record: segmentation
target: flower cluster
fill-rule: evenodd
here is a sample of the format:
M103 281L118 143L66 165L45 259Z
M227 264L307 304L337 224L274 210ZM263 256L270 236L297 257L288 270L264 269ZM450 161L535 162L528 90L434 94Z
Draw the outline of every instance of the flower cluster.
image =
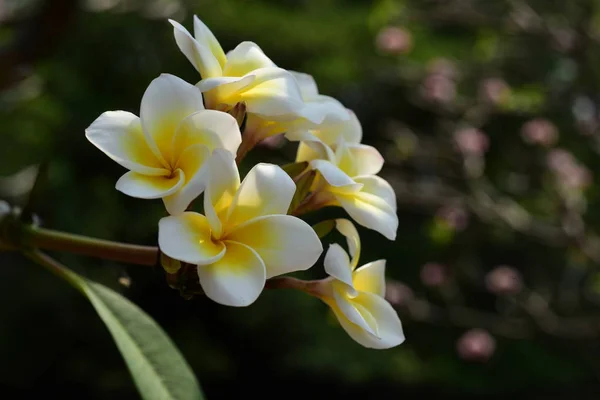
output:
M323 247L315 229L299 218L302 214L328 206L342 207L357 223L394 241L398 224L395 193L390 185L377 175L383 166L383 157L375 148L361 144L362 128L354 113L333 98L320 94L311 76L277 67L255 43L244 42L225 54L214 34L195 16L193 34L172 20L176 44L200 74L201 79L195 86L173 75L163 74L151 82L142 97L139 116L123 111L108 111L99 116L86 131L87 140L128 170L116 183L116 188L128 196L145 199L162 199L168 214L158 223L158 241L161 252L169 260L194 266L203 292L214 301L229 306L248 306L256 300L271 278L312 267L321 258ZM404 341L401 323L395 311L385 299L384 259L356 268L361 247L357 230L348 219L328 221L346 237L352 261L339 244L332 244L324 258L324 268L331 277L298 288L319 298L329 305L342 326L354 340L369 348L390 348ZM237 165L252 148L265 138L280 134L299 143L294 173L272 164L258 163L241 180ZM192 203L202 195L202 214L192 210Z

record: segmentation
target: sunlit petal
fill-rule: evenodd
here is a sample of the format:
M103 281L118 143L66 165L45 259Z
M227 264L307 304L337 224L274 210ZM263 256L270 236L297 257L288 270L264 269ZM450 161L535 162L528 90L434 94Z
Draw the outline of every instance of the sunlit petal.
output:
M373 335L377 335L378 331L378 321L376 321L367 308L356 302L348 294L348 287L340 282L333 282L333 295L336 305L338 306L344 317L367 332ZM356 296L356 292L352 293L352 297ZM358 293L358 297L362 295L362 293Z
M293 75L297 82L301 92L302 98L306 101L316 98L319 94L317 85L314 79L311 75L305 73L294 71L288 71Z
M355 114L351 110L347 110L349 114L349 118L346 120L338 122L334 121L322 124L314 133L325 143L329 145L335 145L341 136L344 140L344 141L351 144L354 143L359 143L362 139L362 128L360 123Z
M155 199L168 196L179 190L184 185L184 178L182 170L178 170L171 176L150 176L131 171L123 175L116 183L116 189L132 197L147 199Z
M215 47L206 42L200 42L190 35L187 29L177 22L169 19L174 28L174 34L177 45L181 51L197 70L200 74L202 78L207 78L222 75L220 59L220 54L215 54Z
M378 176L369 175L371 176L362 176L352 177L355 182L363 184L361 192L366 193L373 195L382 199L396 212L397 207L396 196L394 190L389 183L382 178Z
M140 123L139 118L133 114L123 111L108 111L99 116L86 130L86 137L93 144L112 159L126 168L139 173L158 176L163 175L168 175L169 173L163 166L157 157L153 153L146 142Z
M191 114L204 109L202 95L196 87L175 76L167 74L163 74L152 81L143 96L141 104L140 117L143 129L149 144L158 158L168 161L172 159L172 148L175 131L182 120Z
M273 164L260 163L251 169L246 176L240 186L231 206L230 213L228 220L228 225L233 227L250 220L258 217L276 214L286 215L296 189L296 185L286 172L278 166Z
M350 260L346 252L339 244L335 243L330 245L324 259L324 268L326 273L353 288L352 269L350 264Z
M186 212L180 215L162 218L159 222L159 231L158 238L160 250L165 254L171 258L192 264L210 264L220 259L225 253L225 245L220 242L213 242L211 239L211 230L207 220L203 215L192 212Z
M238 227L228 235L228 239L245 244L257 252L265 264L267 274L267 278L295 271L305 270L311 267L318 259L323 250L320 240L312 228L305 222L295 217L287 215L270 215L252 220Z
M214 56L222 68L224 66L227 59L223 50L217 39L207 26L194 14L193 20L194 28L194 36L197 41L204 46L209 48Z
M385 294L385 270L386 260L378 260L366 264L355 270L353 276L353 281L355 289L361 292L373 293L384 298Z
M349 251L352 260L350 263L352 269L356 268L360 255L361 246L360 239L358 232L356 228L352 222L346 219L336 219L336 227L339 232L343 234L346 238Z
M260 68L271 67L276 67L276 65L267 57L259 46L252 42L246 41L241 43L232 50L227 53L227 60L222 74L226 76L240 77Z
M355 304L364 307L377 322L377 338L370 337L370 339L364 343L358 342L365 346L376 349L385 349L394 347L404 342L405 338L401 322L396 311L393 308L385 299L372 293L360 292L358 296L353 300Z
M178 191L163 199L164 203L169 214L174 215L184 212L191 202L202 193L206 186L207 174L207 162L210 156L210 151L205 145L197 144L196 145L188 146L179 158L176 168L183 172L184 182L182 186Z
M239 173L232 153L223 149L215 149L210 157L206 191L204 195L204 205L205 213L215 234L220 237L223 228L221 219L225 220L225 215L240 185Z
M206 295L213 300L224 305L241 307L250 305L258 298L264 287L266 278L265 266L258 254L248 246L227 240L225 255L214 264L198 266L198 273L201 286Z
M395 240L398 224L398 218L394 209L383 199L371 194L365 193L361 192L345 194L340 192L334 194L341 207L359 224L376 231L380 233L390 240Z
M241 142L241 134L236 120L230 114L218 111L210 110L201 110L189 116L183 120L177 129L174 139L173 149L175 157L180 155L182 151L192 145L201 144L206 146L211 151L217 148L223 148L235 154Z
M352 154L354 162L355 174L354 176L361 175L374 175L379 173L384 163L384 159L377 149L371 146L360 144L353 144L348 147L348 151Z
M313 160L311 163L312 168L320 172L320 173L328 184L336 189L336 190L344 192L352 193L356 192L362 188L362 184L357 183L343 171L329 161L321 160Z

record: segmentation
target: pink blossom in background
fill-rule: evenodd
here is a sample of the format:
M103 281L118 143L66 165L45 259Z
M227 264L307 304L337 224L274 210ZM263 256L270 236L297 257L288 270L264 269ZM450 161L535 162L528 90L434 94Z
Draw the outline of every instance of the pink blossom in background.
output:
M467 361L480 362L487 362L494 354L496 347L496 340L486 331L482 329L472 329L463 334L458 340L456 346L458 355L463 359Z
M438 210L436 214L439 218L443 219L446 223L454 229L458 231L462 231L467 227L469 218L468 212L466 211L464 207L456 205L449 205L443 207Z
M381 29L376 38L376 45L377 49L384 53L391 54L399 54L408 53L412 48L413 43L411 33L404 28L389 26Z
M524 141L531 144L538 144L546 147L550 147L556 143L558 139L558 130L552 122L542 118L538 118L529 121L522 126L521 130L521 134Z
M420 272L420 277L424 285L431 287L441 286L445 283L447 279L447 275L446 268L444 265L437 263L431 262L423 265Z
M512 295L520 293L523 288L523 283L521 273L514 268L507 266L500 266L495 268L486 275L485 280L486 289L492 293L498 295Z
M465 154L475 155L480 156L488 150L489 146L489 139L485 133L478 129L474 128L465 128L454 132L454 140L460 151Z
M414 299L414 293L410 287L403 283L398 281L391 281L386 284L386 290L385 297L392 305L399 306L406 306L410 301Z
M482 81L479 88L479 95L482 100L488 103L494 104L496 105L501 103L507 98L510 93L510 88L504 80L500 78L489 78Z

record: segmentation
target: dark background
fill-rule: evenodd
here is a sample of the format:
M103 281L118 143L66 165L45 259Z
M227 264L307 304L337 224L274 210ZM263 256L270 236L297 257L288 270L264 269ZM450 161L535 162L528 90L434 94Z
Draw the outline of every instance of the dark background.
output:
M161 202L131 199L113 189L124 170L85 140L84 130L102 111L123 109L138 114L141 97L149 82L163 72L173 73L195 84L199 77L175 44L167 18L174 18L192 30L192 14L197 14L215 34L227 52L242 40L256 41L279 66L313 74L322 93L333 95L356 112L364 127L364 142L376 146L387 159L382 175L397 189L400 225L395 243L362 228L363 262L387 258L388 298L399 310L407 339L403 345L387 351L363 349L346 335L323 304L298 292L267 290L250 308L226 308L199 297L187 301L167 285L161 269L131 266L66 255L56 255L74 270L116 289L147 311L168 332L196 372L208 399L249 397L274 398L460 398L595 399L600 393L600 236L599 189L594 175L600 164L597 108L600 76L600 1L594 0L294 0L51 0L0 0L0 176L0 198L22 205L39 162L50 161L49 182L36 209L43 226L108 239L155 246L158 220L165 213ZM16 254L0 253L0 398L136 399L137 393L111 337L87 301L68 285ZM241 168L244 172L259 160L284 163L293 159L295 144L262 147L252 153ZM344 215L334 208L308 218ZM323 277L318 265L304 276Z

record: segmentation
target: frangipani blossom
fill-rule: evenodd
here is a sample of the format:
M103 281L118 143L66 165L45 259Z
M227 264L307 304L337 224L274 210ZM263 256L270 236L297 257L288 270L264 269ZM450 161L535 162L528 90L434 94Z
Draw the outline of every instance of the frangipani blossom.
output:
M216 148L211 158L209 168L209 179L204 196L205 215L193 212L186 212L180 215L165 217L159 221L159 244L161 251L171 258L196 265L201 286L208 297L221 304L233 306L247 306L257 299L264 287L266 279L289 272L308 269L316 262L323 250L320 240L312 228L302 220L286 214L296 189L293 181L281 168L275 165L262 163L255 166L247 175L241 184L238 171L232 153Z
M312 189L315 193L312 201L320 206L341 206L358 223L370 229L376 230L390 240L395 240L398 224L396 198L393 188L383 179L375 175L381 170L384 161L382 156L374 147L357 143L360 138L360 124L353 118L344 123L336 124L339 129L320 133L325 141L335 137L337 142L333 149L319 139L303 142L305 150L300 149L296 161L310 161L311 167L319 172ZM346 142L345 136L353 142Z
M130 170L117 181L116 188L129 196L147 199L162 198L169 213L176 214L183 212L188 206L203 190L205 178L205 165L213 149L220 148L235 153L241 142L241 134L235 119L227 113L204 109L201 93L195 87L172 75L163 74L153 80L143 95L139 118L130 112L120 111L108 111L99 116L86 130L88 140L116 162Z
M336 113L341 105L331 98L326 101L325 96L312 99L312 93L304 92L293 74L277 66L272 60L268 58L257 44L246 40L226 54L214 35L202 21L194 15L194 37L177 21L169 20L174 27L175 39L180 49L201 75L202 80L196 85L204 94L207 108L227 111L240 102L245 102L247 112L246 131L255 143L268 136L286 132L293 125L304 124L313 126L322 123L330 112ZM310 102L305 104L305 94L309 95Z
M387 349L401 344L405 339L400 319L391 305L384 299L385 293L385 260L374 261L357 268L360 252L360 239L354 225L346 219L338 219L335 226L347 239L351 259L343 248L337 244L331 244L324 260L325 271L333 278L326 281L328 286L326 290L327 295L321 296L322 300L330 306L341 325L354 340L365 347L377 349Z

